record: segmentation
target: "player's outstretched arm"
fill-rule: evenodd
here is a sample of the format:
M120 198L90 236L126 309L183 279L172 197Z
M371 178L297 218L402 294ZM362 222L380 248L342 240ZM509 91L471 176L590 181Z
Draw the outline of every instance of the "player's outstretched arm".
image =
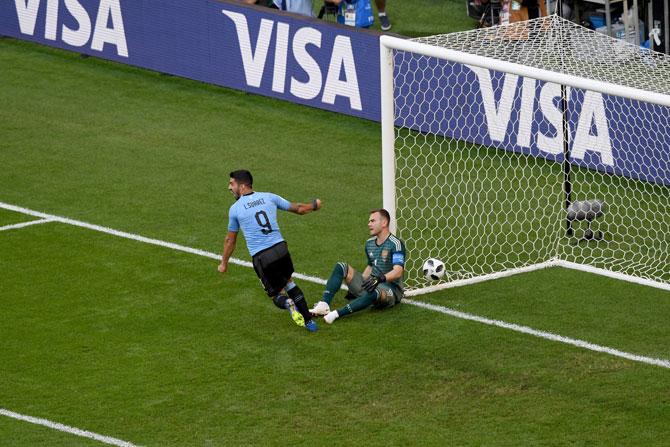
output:
M288 211L301 215L303 215L321 209L322 203L320 199L315 199L310 203L291 203L290 207Z
M229 231L225 239L224 243L224 247L222 256L222 260L218 267L218 271L221 273L226 273L228 267L228 263L231 256L235 249L236 245L237 232Z

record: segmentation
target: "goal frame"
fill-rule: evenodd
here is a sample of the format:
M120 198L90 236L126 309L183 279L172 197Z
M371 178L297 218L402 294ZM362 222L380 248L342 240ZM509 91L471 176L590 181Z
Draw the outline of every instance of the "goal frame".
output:
M453 62L479 67L566 86L663 106L670 107L670 95L595 80L533 67L464 52L391 36L383 35L380 39L380 75L382 167L383 206L391 216L390 229L392 233L396 233L396 186L394 80L394 51L405 51ZM582 271L670 291L670 284L664 283L574 262L554 258L547 261L525 267L512 269L463 280L459 280L409 291L405 295L414 296L444 289L467 285L516 274L556 266Z

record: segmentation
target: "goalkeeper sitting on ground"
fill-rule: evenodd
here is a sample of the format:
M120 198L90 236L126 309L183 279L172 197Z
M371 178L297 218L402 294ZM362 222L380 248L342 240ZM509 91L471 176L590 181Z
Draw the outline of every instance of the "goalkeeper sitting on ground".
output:
M389 231L390 215L385 209L371 211L368 224L371 237L365 242L365 248L368 264L362 274L356 271L346 263L338 262L327 282L323 297L311 310L311 314L324 316L326 323L331 324L338 318L366 308L372 305L377 308L391 307L400 302L403 297L402 279L404 274L405 252L404 243ZM349 292L346 297L352 299L347 305L334 311L330 311L330 305L335 294L340 288L344 280L348 286Z

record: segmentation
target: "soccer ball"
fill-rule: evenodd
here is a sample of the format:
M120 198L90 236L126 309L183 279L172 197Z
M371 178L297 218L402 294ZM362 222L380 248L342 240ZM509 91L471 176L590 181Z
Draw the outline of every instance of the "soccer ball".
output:
M434 280L438 280L442 278L445 273L445 264L441 261L437 259L433 258L429 258L424 262L423 267L423 272L426 279Z

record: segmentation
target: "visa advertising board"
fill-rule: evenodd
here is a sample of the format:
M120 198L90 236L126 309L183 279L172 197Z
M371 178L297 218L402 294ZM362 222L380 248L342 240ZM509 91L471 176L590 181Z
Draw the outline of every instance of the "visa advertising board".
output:
M562 163L566 136L571 163L582 167L659 184L670 185L670 108L585 90L566 88L563 93L560 85L477 67L442 61L436 59L398 53L396 57L396 117L399 123L409 128L530 155ZM410 72L412 76L400 76L399 71ZM563 122L567 122L567 132L564 136ZM563 97L567 106L564 114Z
M214 0L191 1L175 0L6 0L0 3L0 34L188 78L376 121L380 118L379 34L267 9ZM410 70L411 74L396 78L396 120L408 127L561 162L563 158L563 119L561 89L558 85L424 57L412 57L409 63L396 63L396 69ZM598 93L567 89L567 141L573 164L614 174L666 185L670 184L670 111L667 107L636 102ZM424 120L434 112L440 120ZM400 78L414 80L410 83L401 83Z
M5 0L0 5L0 34L197 80L373 120L379 120L379 43L377 34L259 7L242 6L238 3L208 0L193 1L173 0Z

